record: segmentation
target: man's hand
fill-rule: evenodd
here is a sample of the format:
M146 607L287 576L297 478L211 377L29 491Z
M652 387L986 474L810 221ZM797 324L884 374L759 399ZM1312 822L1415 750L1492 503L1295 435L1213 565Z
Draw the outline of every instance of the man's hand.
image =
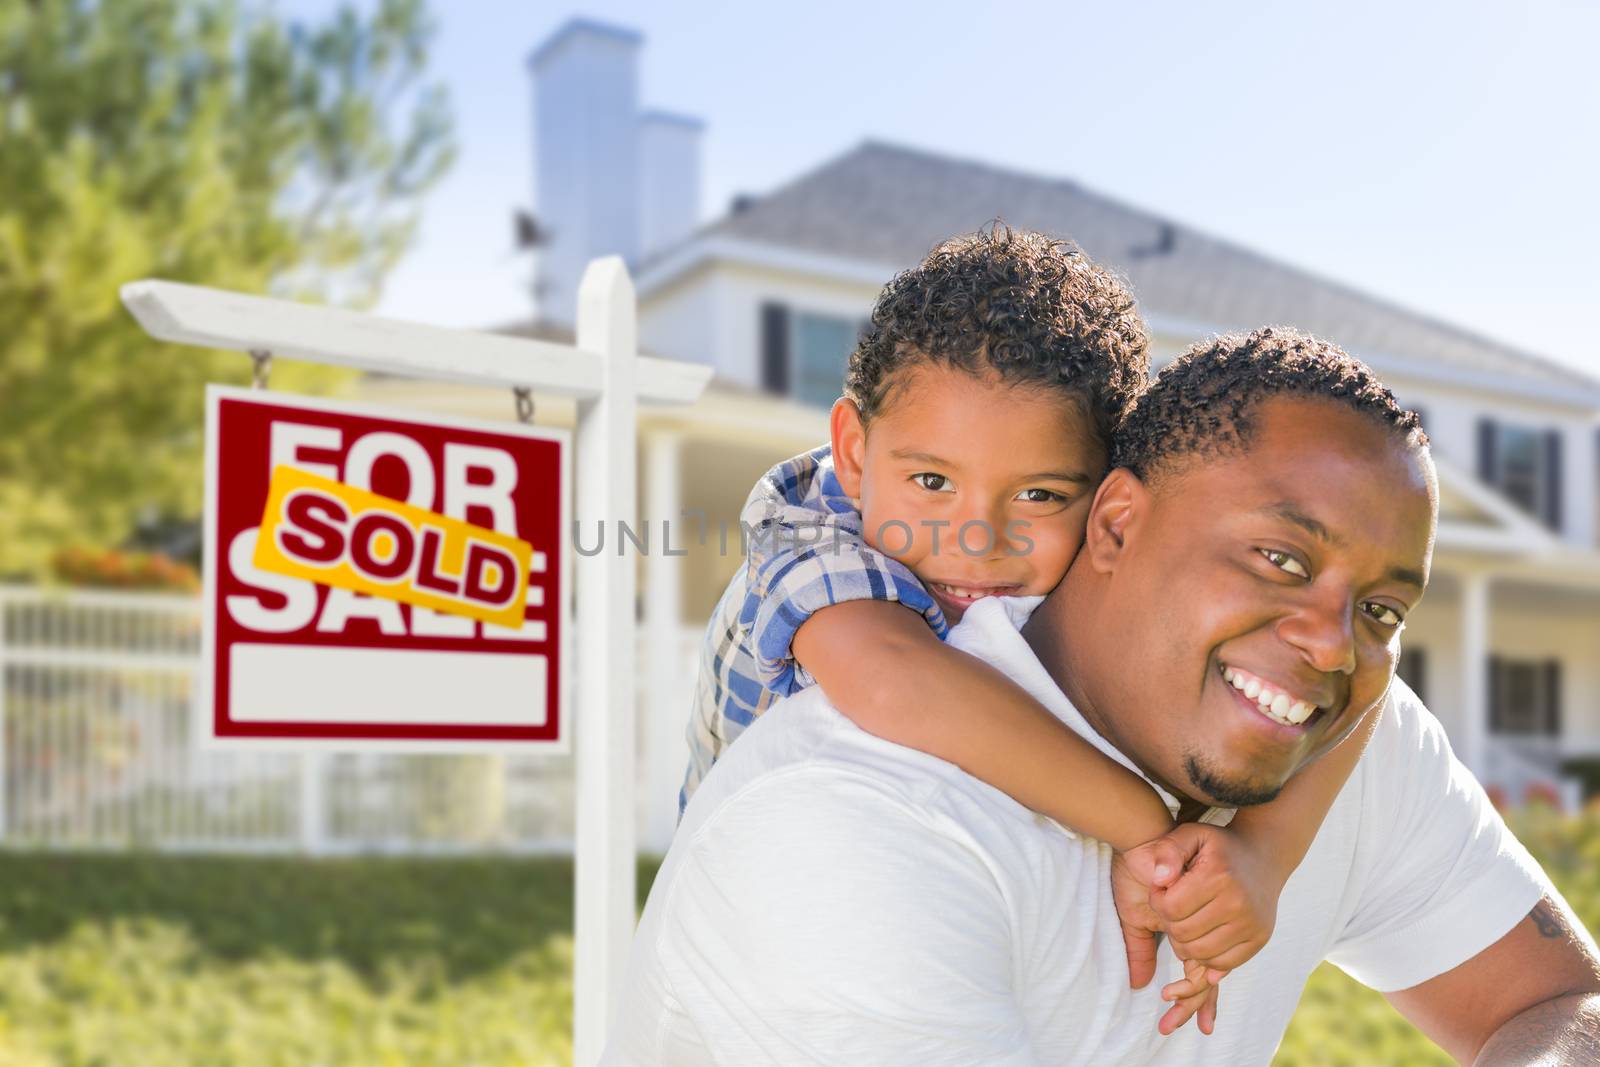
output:
M1174 950L1181 958L1201 961L1215 980L1249 960L1266 944L1274 930L1278 898L1283 886L1269 857L1258 856L1244 837L1219 828L1201 824L1183 824L1165 836L1187 860L1179 878L1150 893L1149 905L1172 940Z

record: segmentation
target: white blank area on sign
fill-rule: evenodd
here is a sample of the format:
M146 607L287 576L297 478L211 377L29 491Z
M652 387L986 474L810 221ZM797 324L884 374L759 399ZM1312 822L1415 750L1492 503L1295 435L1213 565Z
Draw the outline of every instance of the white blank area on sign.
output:
M546 691L548 665L547 656L444 651L302 646L244 643L230 647L229 715L236 722L263 722L502 726L539 727L547 722Z

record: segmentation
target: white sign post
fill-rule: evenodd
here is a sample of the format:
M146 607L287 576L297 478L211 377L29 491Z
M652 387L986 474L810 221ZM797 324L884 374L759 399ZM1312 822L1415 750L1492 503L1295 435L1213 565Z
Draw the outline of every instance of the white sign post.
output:
M622 554L619 534L616 552L581 556L575 583L580 591L576 691L582 707L576 725L576 806L574 1008L574 1064L588 1067L600 1061L607 1025L618 1003L633 923L636 888L635 853L636 704L635 639L636 563ZM576 441L579 470L576 491L579 520L636 523L636 325L634 289L619 259L611 271L590 266L579 289L577 345L598 353L602 374L598 396L580 400Z
M633 523L636 494L636 402L692 403L712 376L709 367L637 356L637 312L633 286L621 259L610 257L591 262L580 286L576 346L400 322L360 313L156 280L128 283L120 292L125 305L150 335L162 340L433 379L540 391L578 399L575 469L577 518L580 522ZM597 1064L618 996L635 919L635 562L617 551L576 560L575 889L574 1061L580 1067Z

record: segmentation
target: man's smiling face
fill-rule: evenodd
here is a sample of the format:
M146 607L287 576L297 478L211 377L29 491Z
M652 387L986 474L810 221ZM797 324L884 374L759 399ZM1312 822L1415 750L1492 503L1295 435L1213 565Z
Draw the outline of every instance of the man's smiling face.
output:
M1397 662L1402 621L1424 593L1431 557L1437 505L1428 454L1376 420L1328 400L1281 397L1261 401L1248 449L1219 456L1183 455L1146 485L1125 471L1114 472L1096 502L1085 552L1074 567L1093 567L1104 580L1095 617L1071 628L1086 644L1069 655L1080 705L1097 727L1159 782L1204 803L1240 805L1270 801L1294 772L1347 735L1387 691Z

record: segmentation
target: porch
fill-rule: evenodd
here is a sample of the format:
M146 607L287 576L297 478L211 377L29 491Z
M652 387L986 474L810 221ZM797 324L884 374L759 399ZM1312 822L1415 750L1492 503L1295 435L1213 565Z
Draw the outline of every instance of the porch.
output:
M1400 672L1445 726L1457 755L1498 799L1518 804L1533 796L1575 808L1584 798L1582 764L1600 765L1600 563L1600 553L1578 550L1555 539L1539 524L1480 483L1440 463L1441 514L1430 587L1423 602L1407 621Z

